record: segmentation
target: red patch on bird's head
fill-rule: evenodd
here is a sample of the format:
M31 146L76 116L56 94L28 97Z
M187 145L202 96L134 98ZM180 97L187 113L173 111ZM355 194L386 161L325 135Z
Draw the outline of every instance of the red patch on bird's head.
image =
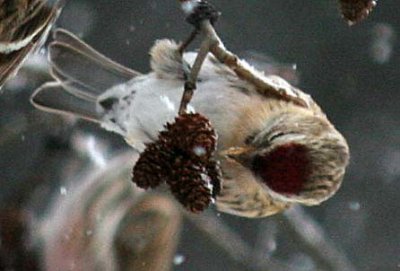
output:
M253 159L252 166L254 171L257 176L261 177L262 181L272 190L280 194L297 195L301 192L309 176L310 166L310 161L307 152L307 148L303 145L295 143L289 143L277 147L271 151L263 155L257 156Z

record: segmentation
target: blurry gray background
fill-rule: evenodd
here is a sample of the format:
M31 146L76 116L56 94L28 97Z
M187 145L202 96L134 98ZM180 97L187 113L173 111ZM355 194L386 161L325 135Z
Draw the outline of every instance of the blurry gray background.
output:
M298 86L313 96L348 140L351 150L351 162L342 187L336 196L320 206L306 209L324 228L329 238L342 248L357 270L385 271L400 270L400 209L398 203L400 188L400 39L400 2L396 0L379 1L378 5L369 18L356 26L350 27L340 18L336 1L332 0L214 0L214 4L223 12L216 26L218 32L228 48L234 52L244 54L249 51L264 54L274 58L278 62L296 64L300 80ZM49 194L57 185L57 169L62 166L61 162L68 154L68 134L72 123L35 110L29 105L28 98L34 87L33 82L23 91L7 90L0 97L0 205L1 217L0 270L33 270L38 267L37 260L41 256L30 250L24 238L27 231L25 206L31 202L33 191L37 191L37 187ZM167 37L182 41L192 29L184 21L176 1L98 0L70 0L57 24L74 32L98 50L118 62L145 73L149 68L147 51L156 39ZM183 230L181 243L178 248L178 253L184 256L185 262L175 266L173 270L245 270L234 264L230 268L224 253L215 248L209 248L208 240L187 225ZM256 241L260 225L271 218L252 220L222 214L218 217L234 229L239 230L243 238L252 244ZM94 125L81 122L77 124L80 129L94 133L113 144L113 150L126 148L122 140L97 129ZM276 237L277 257L289 262L297 260L284 252L293 250L290 239L281 234ZM298 270L317 270L303 264Z

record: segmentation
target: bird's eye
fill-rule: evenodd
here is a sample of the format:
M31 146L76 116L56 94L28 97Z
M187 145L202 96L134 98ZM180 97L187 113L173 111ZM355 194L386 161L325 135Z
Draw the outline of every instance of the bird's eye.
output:
M114 104L118 103L119 100L117 98L113 97L108 97L110 98L103 99L99 101L100 106L104 109L106 110L110 110L112 109Z
M273 134L269 139L270 142L281 136L285 135L286 134L282 132L278 132L278 133Z

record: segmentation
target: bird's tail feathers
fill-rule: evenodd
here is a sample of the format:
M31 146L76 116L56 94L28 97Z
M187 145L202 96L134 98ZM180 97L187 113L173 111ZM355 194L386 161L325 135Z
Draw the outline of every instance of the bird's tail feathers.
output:
M141 74L123 66L115 62L104 56L66 30L60 29L54 31L54 40L49 46L49 51L50 73L57 82L46 83L34 92L31 99L32 104L40 109L54 113L63 113L72 114L85 119L93 121L99 121L100 117L96 110L96 106L97 98L108 89L114 86L125 82Z
M33 94L31 98L31 103L36 107L41 110L53 113L60 114L71 114L78 117L91 121L96 122L100 122L100 117L96 109L96 103L92 100L82 98L74 95L69 92L65 91L63 85L58 82L48 82L43 85L36 90Z
M53 33L54 40L49 47L49 58L52 75L60 82L73 82L74 85L83 87L80 94L85 93L89 96L96 97L100 95L106 90L113 86L127 81L135 77L140 74L115 62L101 54L75 36L71 33L63 29L58 29Z

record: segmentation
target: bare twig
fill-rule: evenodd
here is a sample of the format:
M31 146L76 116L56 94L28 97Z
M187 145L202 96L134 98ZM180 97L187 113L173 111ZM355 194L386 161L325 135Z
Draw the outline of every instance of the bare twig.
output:
M258 73L245 62L241 60L234 54L226 49L223 44L221 40L218 36L214 28L208 21L201 25L203 30L206 33L210 40L215 41L210 49L211 52L218 60L226 65L234 71L238 77L254 85L258 92L265 96L278 97L285 100L289 101L301 106L307 106L303 101L297 98L286 93L286 89L282 89L278 86L266 81L264 77L257 74Z
M183 54L186 49L190 44L191 43L192 43L198 34L199 33L198 29L194 29L196 30L193 30L189 37L180 45L178 50L181 55Z
M214 243L224 250L227 255L235 262L238 264L247 266L250 270L261 271L295 271L294 268L284 263L274 259L268 258L262 258L258 259L258 262L254 262L254 250L241 237L222 222L221 219L212 214L204 213L200 216L191 214L185 211L185 216L195 227L209 236Z
M277 247L277 240L278 226L276 221L272 219L265 219L260 222L256 235L256 241L254 247L254 251L252 256L252 260L259 268L263 267L258 264L263 262L263 261L267 256L267 258L271 257Z
M207 56L208 53L210 49L211 43L210 45L210 40L206 37L203 41L201 45L201 46L189 75L185 82L184 91L180 105L179 113L180 115L186 112L187 106L192 98L194 91L196 88L196 81L202 65Z
M185 85L185 89L180 108L180 115L184 112L193 95L193 92L196 87L195 83L197 79L198 72L209 50L221 63L223 63L228 66L240 78L255 86L256 90L264 96L271 97L276 97L280 99L292 102L297 105L307 107L307 104L302 99L298 99L295 95L291 95L292 91L269 80L260 72L257 71L245 62L241 60L234 54L226 49L223 43L216 32L210 20L206 17L195 25L196 29L187 40L183 43L179 49L179 53L183 53L184 50L193 40L199 31L204 37L204 41L195 62L197 65L196 69L190 73L190 76ZM196 1L187 0L185 1L179 0L182 5L191 2L196 5ZM197 13L195 6L189 12L185 11L190 15Z
M292 235L292 239L297 240L299 245L310 255L323 270L336 271L355 271L355 268L344 254L333 242L326 238L326 233L311 216L307 215L301 207L297 206L284 212L282 216L285 229Z

